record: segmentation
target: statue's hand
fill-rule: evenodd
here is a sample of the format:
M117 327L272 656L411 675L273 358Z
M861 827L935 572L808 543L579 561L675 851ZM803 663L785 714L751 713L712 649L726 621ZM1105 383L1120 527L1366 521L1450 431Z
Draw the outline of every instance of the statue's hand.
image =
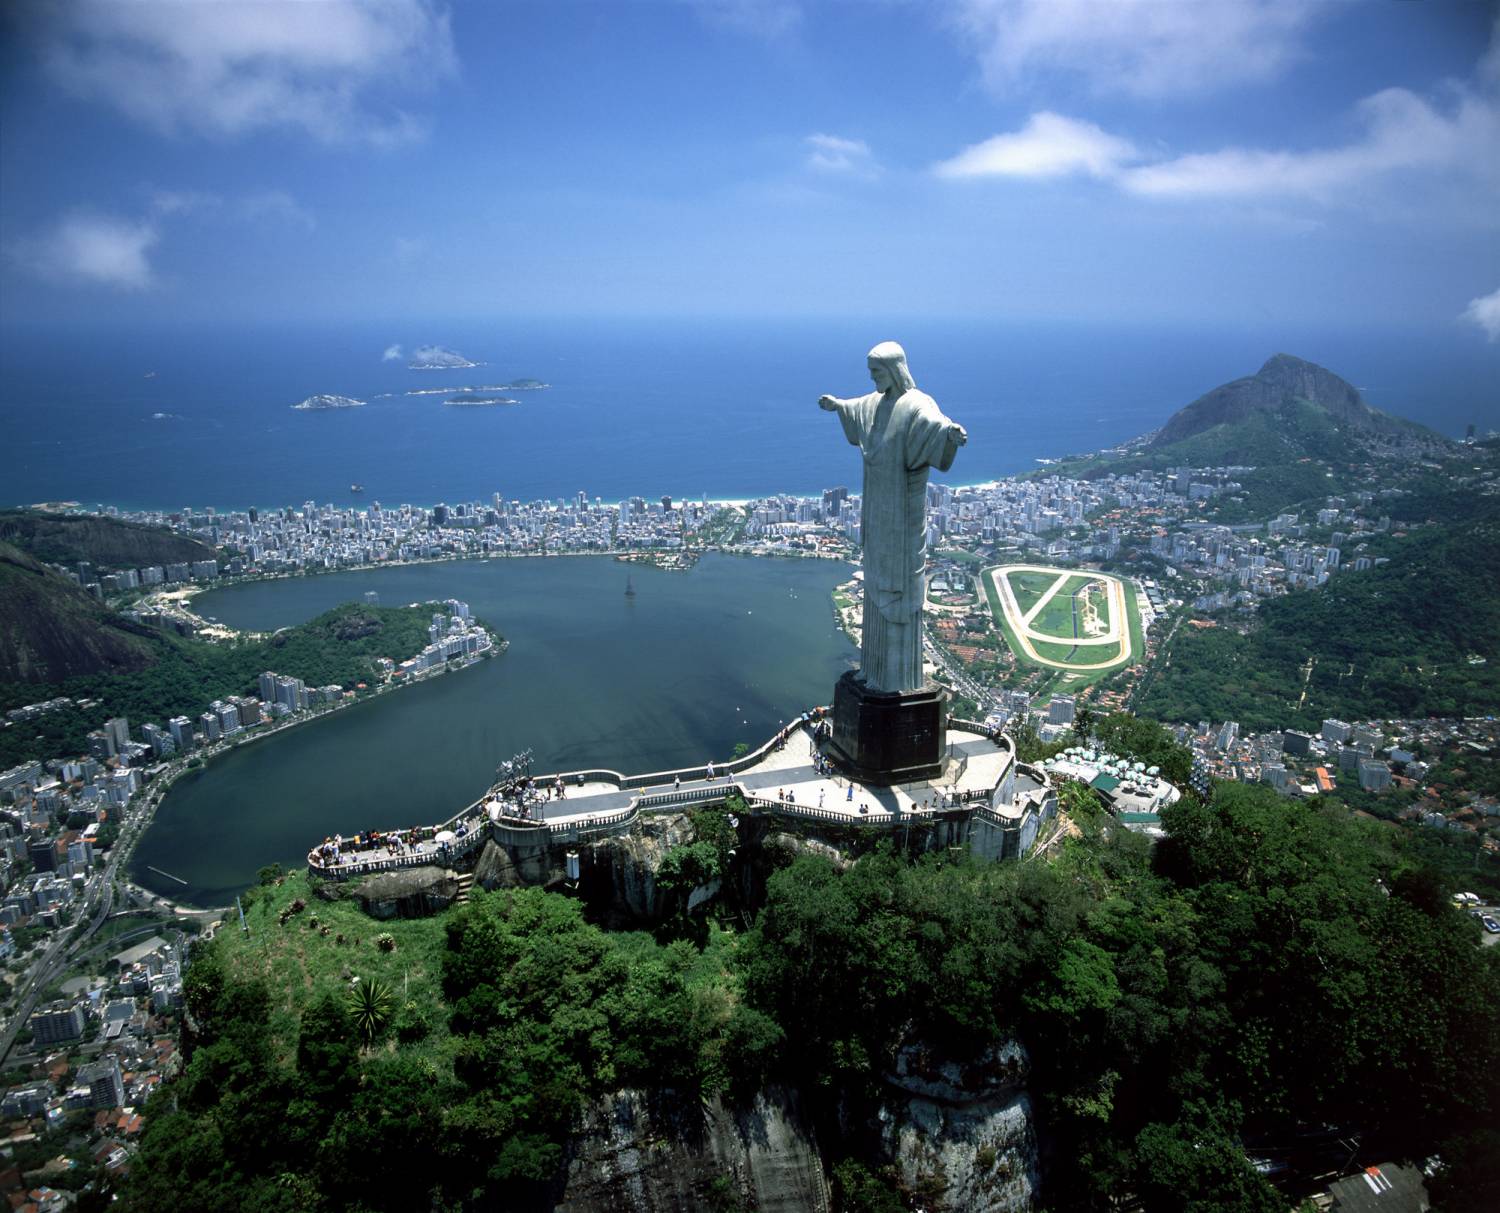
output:
M954 424L952 431L952 436L954 441L957 446L962 446L966 444L967 438L967 433L965 429L962 425Z
M818 402L821 409L825 411L836 411L839 402L837 397L826 394L821 396Z

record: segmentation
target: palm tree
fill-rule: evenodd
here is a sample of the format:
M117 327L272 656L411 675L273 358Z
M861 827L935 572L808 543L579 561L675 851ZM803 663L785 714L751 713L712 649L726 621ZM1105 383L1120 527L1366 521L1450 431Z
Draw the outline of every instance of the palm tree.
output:
M373 1044L388 1023L395 1005L394 997L389 987L377 977L356 981L349 993L349 1007L356 1029L367 1044Z

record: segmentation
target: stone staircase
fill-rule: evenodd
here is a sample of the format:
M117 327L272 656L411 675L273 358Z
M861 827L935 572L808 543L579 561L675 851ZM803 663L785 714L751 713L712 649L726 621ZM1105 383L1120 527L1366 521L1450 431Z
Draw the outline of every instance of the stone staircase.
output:
M457 875L459 890L453 899L452 905L465 904L469 899L474 880L473 872L464 872Z

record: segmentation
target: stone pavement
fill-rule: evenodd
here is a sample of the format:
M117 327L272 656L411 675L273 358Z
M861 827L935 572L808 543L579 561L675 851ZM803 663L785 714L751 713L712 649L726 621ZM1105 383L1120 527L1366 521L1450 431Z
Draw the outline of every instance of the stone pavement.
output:
M814 765L814 746L809 729L797 728L781 749L772 751L765 759L737 775L691 778L623 789L600 783L568 788L564 800L547 800L540 807L540 820L552 825L580 823L617 814L646 794L738 788L748 797L780 802L785 792L787 803L801 809L820 809L855 822L882 815L895 818L943 807L943 801L955 796L987 796L1002 777L1009 753L984 736L956 731L949 732L950 758L941 778L888 788L867 787L837 774L820 775Z

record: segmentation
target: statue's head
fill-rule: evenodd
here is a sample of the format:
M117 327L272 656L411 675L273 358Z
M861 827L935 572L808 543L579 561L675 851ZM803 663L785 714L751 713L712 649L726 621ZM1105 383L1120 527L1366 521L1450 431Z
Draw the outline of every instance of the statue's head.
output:
M898 343L887 341L878 344L869 351L867 361L872 380L882 392L894 389L903 392L915 388L915 383L907 365L905 352Z

